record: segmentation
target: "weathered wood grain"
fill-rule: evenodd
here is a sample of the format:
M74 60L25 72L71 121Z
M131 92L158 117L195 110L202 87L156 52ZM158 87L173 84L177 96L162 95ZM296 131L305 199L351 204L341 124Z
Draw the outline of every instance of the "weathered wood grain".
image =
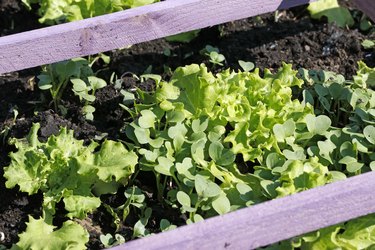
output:
M252 249L270 244L338 223L375 212L375 171L341 181L286 197L266 202L221 216L212 218L192 225L181 227L174 230L130 242L114 248L111 250L127 250L166 249L170 250L197 249Z
M369 17L374 21L375 21L375 1L373 0L354 0L354 2L360 10L361 10Z
M274 11L278 9L284 9L314 1L313 0L186 0L169 0L150 5L102 16L66 24L59 25L0 38L0 73L4 73L55 62L76 57L89 55L114 49L178 33L206 27L226 22Z

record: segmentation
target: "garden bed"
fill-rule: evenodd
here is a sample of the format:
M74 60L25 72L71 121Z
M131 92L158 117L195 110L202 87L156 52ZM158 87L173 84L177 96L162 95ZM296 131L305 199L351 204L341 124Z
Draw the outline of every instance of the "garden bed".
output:
M246 19L202 30L199 36L191 42L186 44L168 42L162 39L135 45L129 48L111 52L111 63L107 65L100 59L94 66L94 70L102 70L97 74L108 81L113 71L119 77L123 76L123 86L129 90L136 86L146 90L154 90L154 85L152 80L141 83L130 74L141 75L151 66L153 74L161 74L165 80L170 77L169 71L165 72L165 65L173 70L179 66L203 62L209 64L207 57L199 53L207 44L217 47L226 59L224 67L214 67L213 70L218 72L225 68L239 69L238 60L251 61L260 69L268 68L275 72L285 62L293 64L294 68L320 69L332 71L343 74L348 78L355 74L357 67L357 61L363 60L370 67L375 67L375 52L362 48L361 43L364 39L374 39L374 35L359 31L358 27L347 29L321 21L312 20L306 10L306 5L286 11L279 11L276 20L274 13ZM124 139L124 134L120 132L129 115L118 105L123 97L113 84L98 90L94 104L96 109L94 122L86 121L80 111L80 100L68 91L62 99L62 103L68 111L66 116L58 115L41 97L42 93L37 87L35 78L40 72L40 68L33 68L0 76L0 132L9 126L9 131L0 138L0 166L8 166L10 161L8 154L15 148L6 144L7 139L12 137L21 138L26 136L34 122L41 123L40 136L41 140L46 140L50 135L58 133L61 126L73 129L76 137L87 141L104 136L110 139ZM8 247L17 242L19 233L25 230L29 214L38 219L41 214L42 198L40 194L29 196L14 189L6 189L4 184L3 169L0 167L0 232L5 233L5 240L1 243ZM30 14L16 1L1 1L0 6L1 25L0 35L2 36L39 27L35 17ZM185 219L177 209L169 209L161 206L156 199L154 177L144 174L138 177L135 183L148 193L149 205L154 211L148 225L151 232L157 232L161 218L168 218L173 224L182 225ZM89 249L104 248L99 239L99 235L114 232L111 222L112 218L103 207L81 222L90 233ZM128 241L131 237L132 229L129 225L138 219L129 217L125 223L121 223L119 231ZM106 195L103 199L110 205L118 206L126 202L123 195ZM13 119L15 109L19 112L17 118ZM56 223L61 225L63 218L58 218ZM117 192L122 194L124 190Z

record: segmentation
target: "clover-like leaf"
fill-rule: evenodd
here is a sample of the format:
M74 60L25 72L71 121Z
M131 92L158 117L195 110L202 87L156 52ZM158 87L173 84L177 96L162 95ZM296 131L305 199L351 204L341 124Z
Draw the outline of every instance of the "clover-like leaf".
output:
M201 175L199 175L199 174L195 176L195 188L197 192L198 196L205 198L215 197L217 196L221 193L221 189L217 184L212 181L207 179Z
M363 132L365 136L365 137L370 143L375 144L375 127L371 125L369 125L364 128Z
M184 176L190 179L190 180L194 180L194 175L193 169L194 171L194 166L192 162L192 159L188 157L187 157L181 162L183 163L176 163L176 169L179 174Z
M38 76L39 81L38 83L38 87L42 90L47 90L51 88L52 88L53 84L52 85L52 80L50 76L45 74L42 74Z
M164 174L162 175L172 176L172 172L174 171L172 167L174 164L171 160L165 157L161 156L162 157L158 157L158 165L155 166L155 170L159 173Z
M294 134L295 128L295 124L293 120L292 119L288 119L284 124L278 124L274 125L273 130L274 133L276 138L279 142L283 142L287 137L295 135Z
M224 147L220 142L216 141L212 143L211 143L209 147L209 154L210 156L218 165L225 166L229 165L233 163L235 159L235 155L228 149L224 148Z
M358 161L356 158L350 156L346 156L340 160L339 163L344 164L345 164L348 172L353 173L354 173L362 168L364 164L359 162Z
M140 127L145 129L149 128L153 128L155 123L156 115L150 110L143 110L142 109L140 118L138 119L138 123Z
M227 213L230 211L230 204L231 206L229 199L224 195L220 195L219 197L215 199L212 203L212 206L216 212L220 215Z
M88 81L92 89L95 91L99 89L103 88L108 85L106 83L103 79L93 76L89 76L88 79Z
M308 131L314 134L322 134L328 130L331 125L331 120L328 116L322 115L315 117L314 115L308 114L305 118Z
M176 196L179 203L183 206L190 207L191 205L191 201L189 195L182 191L178 191Z
M70 80L73 84L73 90L77 92L87 91L87 85L83 80L78 78L75 78Z
M255 64L252 62L248 62L241 60L238 61L238 62L241 67L244 71L244 72L248 72L252 71L255 67Z
M196 119L192 121L192 130L196 133L203 132L207 129L209 121L208 119Z

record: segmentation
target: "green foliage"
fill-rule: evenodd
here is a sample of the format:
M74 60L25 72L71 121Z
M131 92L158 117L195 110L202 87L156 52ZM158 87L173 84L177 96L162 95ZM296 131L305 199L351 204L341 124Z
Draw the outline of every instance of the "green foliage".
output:
M88 76L94 74L88 64L87 60L82 58L79 58L48 65L44 67L42 73L36 77L39 79L38 86L41 90L49 90L54 104L55 111L57 111L63 94L71 78L84 78Z
M96 98L95 96L95 92L99 89L103 88L107 85L105 81L102 79L98 78L94 76L88 76L87 79L87 83L81 79L77 78L71 79L71 81L73 84L73 92L79 97L82 102L83 100L85 104L82 110L84 115L87 120L93 120L94 116L93 115L94 110L95 112L95 108L91 105L90 104L94 102Z
M375 48L375 41L366 39L362 42L362 46L366 49L371 49Z
M265 69L264 77L260 76L258 68L251 72L233 72L227 69L213 76L204 65L192 65L176 69L169 82L159 81L155 93L138 92L140 103L135 103L134 112L138 114L138 119L126 126L127 136L133 141L140 156L140 171L153 171L158 182L158 199L189 214L188 224L216 214L223 214L241 207L284 196L319 186L370 170L374 159L375 125L373 121L375 93L371 89L373 69L360 62L357 74L352 81L345 80L343 76L329 72L300 70L299 74L286 64L275 75ZM241 174L237 167L241 162L235 161L237 155L242 155L245 165L252 161L250 173ZM301 101L294 98L292 93L301 93ZM168 187L164 183L175 183ZM323 228L322 237L327 232Z
M94 142L85 147L82 140L76 140L73 136L73 131L62 128L57 136L52 136L44 143L38 140L37 134L40 124L34 124L26 141L22 140L13 139L12 143L16 146L18 152L10 153L11 163L9 166L4 168L4 177L7 179L6 184L6 188L12 188L18 185L21 191L26 192L31 195L41 191L43 192L43 206L44 218L48 223L52 223L52 217L56 212L55 205L62 200L68 213L67 215L70 219L74 217L84 219L87 213L91 212L101 205L100 198L94 195L93 192L99 195L105 193L121 184L126 184L129 178L134 172L137 161L137 157L133 152L129 151L119 142L109 141L105 141L97 151L98 144Z
M314 117L312 106L292 99L292 88L302 87L303 81L297 78L297 72L291 69L291 65L285 65L275 75L266 70L264 78L260 76L258 68L253 72L233 72L226 70L214 76L204 65L190 65L176 70L169 82L159 82L155 93L149 94L138 91L141 103L135 105L134 112L139 114L137 119L126 126L126 134L133 142L140 155L140 171L153 171L158 185L158 197L161 202L166 193L170 205L180 207L181 211L189 213L189 221L195 221L197 214L206 217L224 213L265 200L294 193L331 182L334 178L327 166L323 165L315 155L308 155L301 145L316 137L316 142L322 142L321 148L326 147L320 137L330 129L331 121L327 116ZM254 161L254 174L241 174L237 168L236 157L240 153L245 161ZM176 188L168 188L164 185L169 182L175 183ZM306 136L297 141L300 133Z
M93 72L87 60L83 58L78 58L57 63L45 66L41 74L37 78L39 79L38 86L41 90L49 90L54 104L55 112L59 109L63 111L66 109L60 105L61 99L65 90L70 82L73 84L72 89L73 91L84 103L82 110L87 120L93 120L93 113L96 109L91 105L95 100L95 93L97 90L106 86L106 82L99 78L95 77Z
M250 62L246 62L242 60L239 60L238 62L241 67L244 70L242 71L248 72L252 71L255 67L254 63Z
M100 235L100 240L106 249L112 247L125 243L125 241L124 237L119 234L115 234L115 236L110 235L109 233L105 235Z
M374 236L375 238L375 216L371 214L348 222L332 226L298 237L293 238L293 240L287 241L272 245L264 249L312 249L310 250L347 249L353 250L360 249L372 249L375 245Z
M315 19L319 19L323 17L324 16L328 18L328 22L332 23L336 23L339 27L343 27L350 26L354 25L354 21L348 9L343 7L339 6L337 0L320 0L316 2L314 2L309 4L308 10L310 13L311 17Z
M225 56L219 53L219 49L215 47L210 46L212 45L208 45L203 49L201 50L201 54L203 54L209 57L209 61L215 66L216 65L223 66L223 62L225 61Z
M85 245L89 240L89 235L81 226L74 222L70 220L64 222L61 228L54 230L56 227L45 223L43 219L35 219L29 215L29 221L25 232L20 234L19 237L20 238L18 243L12 246L11 250L32 249L44 249L48 250L63 249L86 249Z
M198 37L200 30L194 30L192 31L186 32L170 36L166 37L165 39L170 42L177 42L188 43L194 39L194 38Z
M347 80L341 75L325 71L293 70L291 65L284 64L275 74L265 68L263 76L258 68L251 72L252 65L242 62L243 71L224 70L216 74L211 73L205 65L194 64L176 69L169 81L163 81L160 76L149 74L143 75L141 79L153 79L157 85L155 91L150 93L137 89L135 94L124 92L124 107L134 119L124 124L126 144L133 150L129 151L119 142L107 141L97 150L98 144L93 142L87 146L73 138L72 132L62 129L59 135L50 137L46 143L39 142L37 136L38 125L34 125L27 142L14 140L18 152L11 154L11 165L5 168L6 187L20 186L20 190L32 194L42 190L44 194L43 210L48 220L55 212L55 203L63 201L69 217L83 218L100 205L99 195L116 192L118 185L126 184L136 168L140 172L153 172L156 183L155 196L163 205L178 209L185 215L187 225L215 215L219 215L268 200L293 194L375 169L375 93L373 89L375 70L360 62L358 71L352 80ZM324 229L269 247L273 249L332 249L336 248L359 249L371 247L374 241L373 215ZM143 237L151 234L147 226L153 215L145 192L138 187L132 185L125 190L126 203L116 208L102 204L113 217L117 228L120 220L125 221L132 211L139 219L134 226L132 238ZM84 86L96 87L79 80L73 80L77 94L86 101L92 93L85 91ZM161 231L175 228L169 221L161 220L160 227ZM110 234L101 239L109 245L117 243ZM209 46L204 50L218 53L216 49Z
M49 24L61 23L75 21L83 19L110 13L127 9L141 6L153 3L159 0L84 0L80 1L66 0L21 0L29 9L31 4L39 4L40 7L38 11L40 17L39 22Z

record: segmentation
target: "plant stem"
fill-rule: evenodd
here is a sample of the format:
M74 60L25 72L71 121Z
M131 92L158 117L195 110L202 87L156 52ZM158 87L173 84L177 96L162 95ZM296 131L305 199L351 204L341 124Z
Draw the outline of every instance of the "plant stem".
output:
M157 198L159 202L162 202L163 191L161 186L160 185L160 174L155 172L154 171L156 179L157 193Z

